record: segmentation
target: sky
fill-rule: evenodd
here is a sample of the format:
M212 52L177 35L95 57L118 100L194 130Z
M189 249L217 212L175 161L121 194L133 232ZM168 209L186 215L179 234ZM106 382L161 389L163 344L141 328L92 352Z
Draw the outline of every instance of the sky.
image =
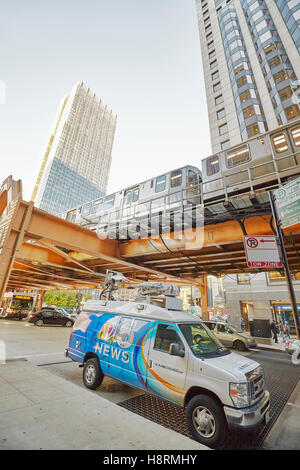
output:
M5 98L0 105L0 183L10 174L23 181L23 196L26 201L30 199L58 106L62 97L67 94L78 80L83 80L118 116L112 155L112 162L107 194L184 165L189 164L200 167L202 158L209 156L211 152L207 110L195 0L50 0L16 0L12 2L3 0L0 19L0 85L5 86Z

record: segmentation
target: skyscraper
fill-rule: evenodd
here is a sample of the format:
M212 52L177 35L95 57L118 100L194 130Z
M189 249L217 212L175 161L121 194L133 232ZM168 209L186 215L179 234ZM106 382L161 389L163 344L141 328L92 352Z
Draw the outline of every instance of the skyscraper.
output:
M108 107L80 80L74 87L69 95L63 98L58 109L57 115L32 196L36 206L52 214L59 214L73 207L102 196L106 192L111 162L111 154L116 122L116 117Z
M300 118L299 98L295 92L300 75L300 0L196 0L209 118L212 147L214 153L292 121Z

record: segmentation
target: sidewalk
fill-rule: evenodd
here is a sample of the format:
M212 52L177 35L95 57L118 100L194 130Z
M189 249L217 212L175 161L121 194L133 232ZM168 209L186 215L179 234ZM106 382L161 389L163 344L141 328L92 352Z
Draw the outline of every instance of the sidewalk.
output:
M285 343L275 343L271 344L257 343L257 344L256 348L259 349L269 351L274 351L287 354L286 348L285 347Z
M263 449L268 450L300 450L300 383L299 381L288 402L281 413L263 444Z
M5 364L0 366L0 450L9 449L18 450L22 449L81 450L87 449L100 450L193 450L209 450L208 448L182 435L143 418L101 397L94 392L71 383L27 361L9 361Z

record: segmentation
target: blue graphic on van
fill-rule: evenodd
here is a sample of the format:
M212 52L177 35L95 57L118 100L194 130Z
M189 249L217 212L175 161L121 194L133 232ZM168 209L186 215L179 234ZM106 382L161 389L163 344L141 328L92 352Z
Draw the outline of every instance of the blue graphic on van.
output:
M153 394L164 397L176 403L182 403L184 391L169 383L149 366L148 359L150 346L154 341L158 321L144 320L111 313L83 311L74 324L70 339L68 354L70 358L83 363L86 353L91 352L98 356L103 373L124 382Z

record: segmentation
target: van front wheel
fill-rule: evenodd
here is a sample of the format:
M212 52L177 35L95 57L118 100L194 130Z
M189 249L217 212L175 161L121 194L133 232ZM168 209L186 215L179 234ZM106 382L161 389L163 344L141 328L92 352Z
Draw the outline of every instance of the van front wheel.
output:
M83 370L83 381L85 386L90 389L93 390L97 389L101 384L103 380L104 376L100 366L99 361L97 358L91 358L85 362Z
M215 400L209 396L205 395L198 395L193 398L189 402L186 410L188 426L191 433L194 439L203 444L213 448L219 447L224 441L227 430L227 422L223 410Z

